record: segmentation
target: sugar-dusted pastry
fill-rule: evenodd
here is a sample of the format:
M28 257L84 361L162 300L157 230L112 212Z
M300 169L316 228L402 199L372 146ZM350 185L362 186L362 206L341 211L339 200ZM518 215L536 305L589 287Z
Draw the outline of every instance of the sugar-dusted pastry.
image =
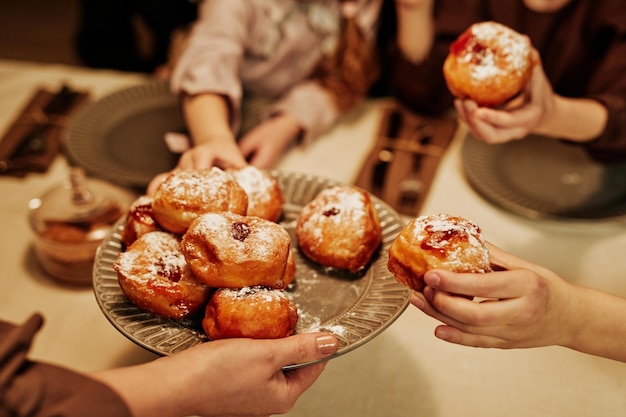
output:
M357 187L345 185L330 187L322 190L307 204L303 208L297 220L295 231L300 249L308 258L324 266L355 272L364 268L369 262L382 241L382 233L380 223L373 203L368 193Z
M149 232L158 230L162 230L154 218L152 207L153 198L146 195L144 195L139 197L131 203L127 213L125 222L121 234L121 240L125 247L130 246L136 239Z
M212 212L227 211L243 215L247 213L248 199L246 192L232 176L219 168L214 167L207 170L180 170L174 171L160 184L155 193L152 207L157 222L165 229L173 233L184 234L192 220L202 213Z
M284 288L291 272L288 268L291 238L286 229L274 222L252 216L244 216L226 212L203 214L194 219L182 239L181 249L195 276L204 283L215 288L239 288L259 285L274 288Z
M477 23L471 26L451 45L449 54L444 63L443 71L448 87L453 95L462 99L472 99L480 106L492 107L500 105L517 95L524 87L530 78L535 61L532 47L529 38L499 23L490 21Z
M260 217L275 222L279 220L283 209L284 200L280 186L277 180L269 171L260 169L251 165L237 169L228 169L227 172L233 175L246 192L248 196L248 206L247 215Z
M202 323L202 327L210 339L238 338L273 339L289 336L294 333L298 319L298 310L294 303L286 297L283 291L257 286L231 289L224 288L216 290L207 305Z
M181 319L189 317L202 310L208 300L211 289L194 277L180 249L180 239L171 233L160 231L154 231L142 235L129 246L126 251L120 253L113 266L118 276L118 282L123 292L133 304L142 310L169 319Z
M410 221L401 231L392 244L389 251L388 268L394 275L398 281L417 291L422 291L424 286L423 278L425 273L429 270L437 268L450 270L456 272L465 272L482 273L491 271L489 256L480 227L473 222L461 217L443 214L421 216Z

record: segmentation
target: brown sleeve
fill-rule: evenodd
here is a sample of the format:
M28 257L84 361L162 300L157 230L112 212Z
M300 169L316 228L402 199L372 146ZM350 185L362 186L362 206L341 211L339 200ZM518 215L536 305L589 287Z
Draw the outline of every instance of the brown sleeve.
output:
M602 7L597 7L595 25L593 32L595 50L603 49L599 54L594 64L594 69L585 92L587 97L597 100L607 108L608 114L607 124L603 133L593 142L588 147L590 154L597 159L609 161L617 160L622 161L626 160L626 9L621 1L610 0L602 2ZM597 46L603 44L603 48Z
M129 409L120 397L107 386L76 372L58 366L27 360L27 354L34 337L43 324L42 315L34 314L24 324L17 326L0 320L0 416L62 417L81 416L97 417L101 416L132 417Z
M481 19L482 4L480 0L449 0L435 2L435 20L436 34L434 43L428 57L422 63L413 63L404 57L397 47L392 49L392 69L391 80L393 93L398 100L408 108L420 114L432 115L440 113L450 108L453 103L453 97L448 88L443 73L443 64L449 52L449 47L459 34L472 24Z

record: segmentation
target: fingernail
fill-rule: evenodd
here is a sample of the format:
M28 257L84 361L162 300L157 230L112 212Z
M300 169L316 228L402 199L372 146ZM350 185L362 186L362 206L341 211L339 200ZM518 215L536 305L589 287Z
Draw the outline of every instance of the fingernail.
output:
M334 336L330 335L323 335L316 338L319 352L325 355L329 355L333 353L337 350L337 340Z
M435 336L440 339L443 340L448 341L450 337L450 333L448 329L446 327L442 326L441 327L437 327L435 330Z
M440 276L436 273L432 272L431 273L427 273L424 277L424 281L430 286L431 286L435 287L439 285L441 280Z
M416 307L421 310L423 310L425 306L425 304L422 298L414 294L414 295L411 296L411 298L410 302Z
M425 287L423 291L424 296L430 301L432 301L434 293L434 290L430 287Z

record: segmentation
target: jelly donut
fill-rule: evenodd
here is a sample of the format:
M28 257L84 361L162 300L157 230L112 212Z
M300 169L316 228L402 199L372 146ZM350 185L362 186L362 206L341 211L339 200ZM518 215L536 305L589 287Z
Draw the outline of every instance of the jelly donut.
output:
M234 289L222 288L216 290L207 304L202 322L202 328L210 339L238 338L275 339L289 336L294 333L298 320L298 310L294 303L280 290L255 286Z
M464 218L445 214L430 215L417 217L407 224L393 241L389 251L388 268L398 281L417 291L422 291L424 287L423 276L429 270L437 268L460 272L484 273L491 271L489 256L481 230L475 223Z
M457 98L474 100L479 106L490 107L498 106L517 95L524 87L530 78L535 61L531 44L528 38L501 24L489 21L474 24L464 31L450 47L450 51L444 63L443 71L446 82L451 93Z
M208 301L211 289L206 285L198 281L193 275L180 249L180 240L173 234L162 231L153 231L143 235L136 240L125 251L120 253L113 265L118 277L118 281L122 291L132 303L142 310L169 319L181 319L189 317L201 311Z
M288 268L289 262L291 238L286 229L274 222L252 216L244 216L227 212L203 214L194 219L182 239L181 249L195 276L201 281L213 288L239 288L258 285L274 288L284 288L287 280L291 279L292 270Z
M248 204L247 215L260 217L272 221L278 221L281 215L284 202L284 198L279 184L276 178L268 171L260 169L251 165L238 169L226 169L233 176L246 192L248 197Z
M246 192L232 176L219 168L214 167L207 170L179 170L171 172L155 191L153 205L154 216L158 223L166 230L176 234L184 234L192 220L201 214L209 212L227 211L243 215L247 213L248 199Z
M134 200L129 207L121 234L121 240L125 247L130 246L136 239L149 232L160 230L162 230L156 221L154 217L152 206L153 198L147 195L143 195Z
M369 262L374 252L379 246L382 239L382 233L380 223L373 203L368 193L354 186L344 185L330 187L322 190L307 204L303 208L297 219L295 232L299 247L308 258L324 266L356 272L364 268Z

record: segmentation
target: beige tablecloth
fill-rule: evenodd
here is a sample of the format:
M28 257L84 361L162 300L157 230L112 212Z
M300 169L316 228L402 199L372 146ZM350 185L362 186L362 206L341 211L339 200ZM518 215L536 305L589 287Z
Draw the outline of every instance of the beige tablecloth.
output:
M453 417L623 416L626 411L626 364L587 355L557 347L520 350L487 350L455 346L436 339L432 333L437 322L410 306L403 315L377 338L352 352L332 360L319 380L300 400L288 415L301 417L338 416L379 417L408 416ZM90 289L71 289L57 285L44 277L34 263L30 246L31 237L26 218L28 201L65 176L65 162L59 158L46 174L32 174L24 178L0 177L0 220L2 227L0 242L3 272L0 282L0 315L8 320L22 321L34 311L41 311L48 320L32 351L33 358L53 362L83 371L142 362L155 357L116 331L100 311ZM460 149L463 132L459 132L442 160L422 213L447 212L467 217L480 224L489 240L514 254L550 268L573 282L626 296L626 227L615 223L579 224L528 220L505 212L483 200L469 187L462 175ZM279 165L283 169L316 174L345 182L353 182L373 143L380 119L382 101L370 101L338 126L307 149L293 149ZM0 61L0 128L5 128L35 89L43 85L54 89L67 80L76 88L89 90L94 100L114 90L146 81L141 75L57 66Z

